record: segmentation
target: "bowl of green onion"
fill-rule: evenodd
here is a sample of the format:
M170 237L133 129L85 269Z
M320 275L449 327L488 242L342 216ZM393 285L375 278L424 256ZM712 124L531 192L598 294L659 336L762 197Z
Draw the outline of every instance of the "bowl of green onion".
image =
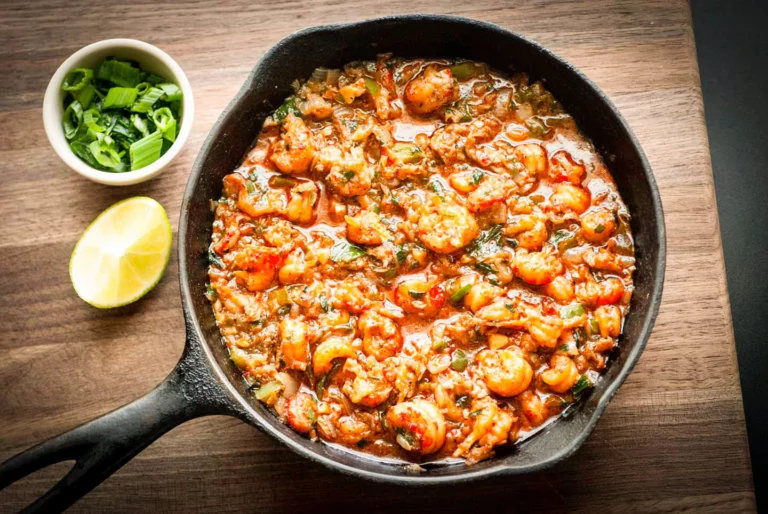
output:
M55 151L68 166L81 175L95 182L111 185L131 185L147 180L159 174L177 156L191 132L194 114L194 103L190 84L181 68L167 53L148 43L130 39L109 39L86 46L69 57L54 74L46 91L43 104L43 119L46 133Z

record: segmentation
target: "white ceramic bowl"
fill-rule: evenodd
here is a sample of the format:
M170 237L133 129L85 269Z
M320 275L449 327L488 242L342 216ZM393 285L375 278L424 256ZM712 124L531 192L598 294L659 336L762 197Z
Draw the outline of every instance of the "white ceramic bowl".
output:
M94 43L83 48L73 54L60 66L51 79L46 91L43 104L43 122L48 139L59 157L72 169L81 175L95 182L110 185L130 185L145 181L159 174L178 154L186 142L191 131L194 117L194 99L189 81L179 65L166 53L153 45L133 39L110 39ZM119 173L102 171L90 167L73 153L64 135L62 124L65 92L60 87L67 73L77 67L94 68L107 56L136 61L142 70L157 74L176 84L181 88L183 95L180 111L180 130L174 143L163 156L152 164L138 170Z

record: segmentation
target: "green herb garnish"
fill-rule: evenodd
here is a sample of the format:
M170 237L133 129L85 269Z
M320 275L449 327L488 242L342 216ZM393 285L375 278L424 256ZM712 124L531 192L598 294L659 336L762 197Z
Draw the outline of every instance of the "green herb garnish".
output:
M365 251L359 247L351 243L345 239L341 239L330 249L330 259L335 262L349 262L366 255Z

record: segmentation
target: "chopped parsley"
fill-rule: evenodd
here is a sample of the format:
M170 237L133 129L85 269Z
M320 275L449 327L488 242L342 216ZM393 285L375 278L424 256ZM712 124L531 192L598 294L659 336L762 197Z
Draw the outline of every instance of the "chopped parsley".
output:
M341 239L330 249L330 259L335 262L349 262L366 255L366 251L344 239Z

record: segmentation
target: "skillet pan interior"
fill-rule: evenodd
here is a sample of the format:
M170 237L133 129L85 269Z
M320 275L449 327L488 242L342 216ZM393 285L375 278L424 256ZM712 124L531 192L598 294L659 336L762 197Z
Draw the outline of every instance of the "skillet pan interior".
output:
M573 453L588 436L608 402L636 363L645 345L660 303L665 257L663 217L658 192L648 164L636 140L607 98L573 67L537 45L496 26L458 17L416 15L385 18L352 24L310 28L286 37L265 54L209 135L195 163L186 191L180 226L180 251L182 294L193 344L200 344L215 371L238 403L244 419L269 433L300 454L338 470L376 480L403 483L443 482L476 478L500 472L523 473L545 468ZM636 288L619 346L601 380L587 398L569 412L568 420L558 420L511 450L469 467L462 464L425 466L426 472L416 473L402 465L379 462L370 457L306 439L278 421L261 403L249 400L244 381L229 359L215 323L211 306L204 297L207 279L207 248L210 241L213 218L209 201L220 196L222 178L236 168L252 145L266 116L292 93L291 81L307 78L316 67L339 67L352 60L371 59L386 51L401 57L429 57L464 58L484 62L502 73L527 72L532 80L540 79L575 119L603 156L632 215L631 225L636 245Z

